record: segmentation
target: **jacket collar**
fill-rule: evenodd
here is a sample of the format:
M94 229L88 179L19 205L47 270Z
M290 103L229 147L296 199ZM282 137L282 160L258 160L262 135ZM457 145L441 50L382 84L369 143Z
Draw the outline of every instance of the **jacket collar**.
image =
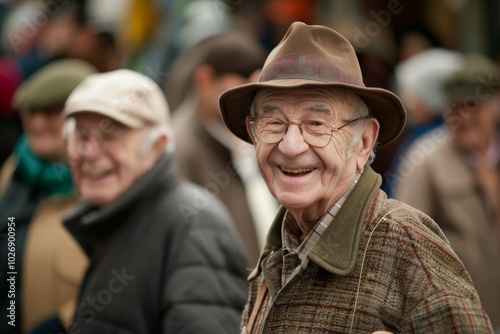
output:
M119 227L124 225L130 218L133 213L139 208L149 205L162 189L172 189L178 181L176 169L172 161L172 155L164 153L158 160L151 170L147 172L141 177L126 191L112 203L106 206L99 208L90 205L82 201L68 217L64 221L65 226L80 244L89 257L91 256L99 245L105 240Z
M381 177L367 165L358 183L352 191L340 210L317 243L308 253L308 257L326 270L334 274L345 276L351 273L354 267L358 253L359 242L366 217L373 199L378 191L381 184ZM284 207L280 207L279 211L270 228L267 239L257 265L253 272L249 275L249 280L252 280L260 274L262 261L271 253L282 248L281 233L281 227L286 210Z

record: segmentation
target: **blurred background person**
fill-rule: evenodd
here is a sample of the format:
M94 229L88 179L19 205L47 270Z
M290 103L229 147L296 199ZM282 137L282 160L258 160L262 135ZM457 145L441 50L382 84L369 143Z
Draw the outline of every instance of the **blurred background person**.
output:
M249 78L262 67L266 55L264 50L252 36L242 32L231 32L205 39L189 50L179 56L178 61L174 62L166 91L171 93L176 90L177 94L185 97L180 106L174 111L173 126L177 129L176 142L176 156L182 173L185 178L204 187L222 200L232 215L246 252L249 267L253 268L256 264L268 225L277 210L277 206L260 175L254 158L253 147L235 139L224 125L220 113L218 98L223 91L248 82ZM186 75L184 80L180 80L175 73L186 66L191 69ZM184 93L178 92L184 81Z
M436 135L433 131L419 138L406 153L405 163L420 162L416 168L407 168L408 172L400 174L393 189L394 197L405 202L426 213L433 218L442 229L457 254L469 272L478 291L483 307L488 314L494 327L498 330L500 326L500 243L498 232L498 173L500 157L499 123L500 107L500 69L489 57L477 54L465 56L461 66L444 80L444 87L448 107L444 117L446 130ZM421 145L433 148L424 153Z
M424 22L415 22L411 23L404 23L393 31L395 44L397 51L397 62L399 63L403 62L420 53L430 49L438 49L443 48L443 45L432 29Z
M0 145L0 164L10 155L16 141L22 133L21 123L16 110L12 108L12 100L14 92L20 84L44 66L59 59L70 58L80 59L89 63L101 72L116 69L124 64L117 40L122 15L120 11L123 6L114 6L114 11L107 4L115 2L108 0L99 2L100 7L96 6L97 1L91 0L69 0L63 1L49 0L39 1L27 0L13 3L5 9L3 22L0 21L1 28L0 79L2 86L0 90L0 129L3 139Z
M124 50L128 66L147 75L161 85L165 84L173 62L180 55L204 39L232 30L238 24L234 21L244 21L241 16L233 15L230 5L239 6L239 4L225 1L202 0L127 0L130 4L126 12L125 22L120 30L120 40ZM176 106L173 99L168 99L174 111Z
M401 172L400 167L401 161L407 150L418 138L431 131L442 126L443 122L443 116L447 107L446 99L442 86L445 79L462 65L462 54L457 51L440 48L432 48L421 52L399 63L395 69L395 89L402 100L408 113L408 118L404 134L405 140L400 144L394 157L389 171L385 174L382 189L391 197L392 184Z
M180 180L173 155L174 145L168 105L162 91L154 81L139 73L124 69L88 76L73 92L67 100L63 114L66 120L65 127L73 178L83 200L64 221L65 226L82 247L90 261L81 289L71 332L94 333L231 333L237 330L241 312L245 303L247 288L244 254L227 211L218 199L206 195L200 187Z
M0 174L0 211L4 217L0 226L1 238L1 272L0 291L3 320L0 325L0 333L29 333L38 327L42 332L61 331L63 326L68 326L75 308L77 294L87 262L82 251L62 225L62 218L77 201L78 197L74 188L66 156L65 146L62 135L62 121L60 114L67 98L73 89L88 75L97 70L85 61L73 59L65 59L50 63L36 72L17 89L14 98L14 108L20 112L25 134L19 138L12 155L3 165ZM15 255L8 257L7 229L8 217L12 217L15 224ZM12 288L6 277L11 277L5 272L18 272L15 276L15 298L8 297L8 293ZM15 326L9 326L7 315L11 313L7 308L13 300L15 304ZM7 258L15 257L15 269L8 269Z

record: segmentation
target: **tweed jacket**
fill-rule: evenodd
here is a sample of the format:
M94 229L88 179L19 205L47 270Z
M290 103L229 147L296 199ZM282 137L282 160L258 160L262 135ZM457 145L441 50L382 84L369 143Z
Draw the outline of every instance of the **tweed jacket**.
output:
M440 226L452 247L466 267L478 291L483 307L489 316L494 328L500 329L500 240L496 234L497 228L495 218L488 201L471 165L453 143L450 133L439 128L435 133L421 139L409 152L405 161L417 161L413 157L421 153L423 147L433 147L424 158L420 160L420 165L415 168L407 168L406 173L402 173L394 193L396 199L400 200L428 214ZM433 139L434 147L427 144ZM437 137L439 129L442 137ZM442 138L438 142L435 138Z
M268 291L257 317L252 333L370 333L380 330L401 333L493 333L487 314L481 308L480 301L469 275L437 225L426 215L400 202L388 199L384 192L379 189L381 177L368 167L334 219L307 257L285 285L281 286L282 251L281 236L281 225L286 210L281 208L271 228L257 267L249 277L251 288L242 319L242 333L256 301L257 293L264 279L268 287Z

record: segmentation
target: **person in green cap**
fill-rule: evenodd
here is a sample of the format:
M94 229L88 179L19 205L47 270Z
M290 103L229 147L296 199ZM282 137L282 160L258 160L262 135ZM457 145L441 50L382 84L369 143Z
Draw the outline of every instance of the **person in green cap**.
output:
M24 132L15 147L13 154L4 163L0 172L0 211L2 215L0 222L0 300L1 312L0 333L62 332L64 324L69 325L74 308L79 287L87 263L84 254L62 225L62 217L78 200L67 161L60 114L67 98L75 87L89 74L96 72L95 68L82 60L72 59L61 59L43 67L18 87L13 100L13 107L20 113Z

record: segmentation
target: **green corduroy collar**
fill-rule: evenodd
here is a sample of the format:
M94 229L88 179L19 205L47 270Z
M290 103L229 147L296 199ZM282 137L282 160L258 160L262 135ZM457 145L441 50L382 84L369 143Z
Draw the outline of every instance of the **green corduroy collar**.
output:
M373 171L371 167L367 166L364 171L358 183L318 242L308 253L308 257L326 270L332 273L343 276L350 274L353 270L358 252L359 242L363 225L371 203L381 184L381 176ZM282 248L281 235L281 227L286 210L284 207L281 207L277 215L270 228L264 248L257 265L253 272L249 275L249 281L254 279L261 273L261 263L264 258L268 256L271 252Z

